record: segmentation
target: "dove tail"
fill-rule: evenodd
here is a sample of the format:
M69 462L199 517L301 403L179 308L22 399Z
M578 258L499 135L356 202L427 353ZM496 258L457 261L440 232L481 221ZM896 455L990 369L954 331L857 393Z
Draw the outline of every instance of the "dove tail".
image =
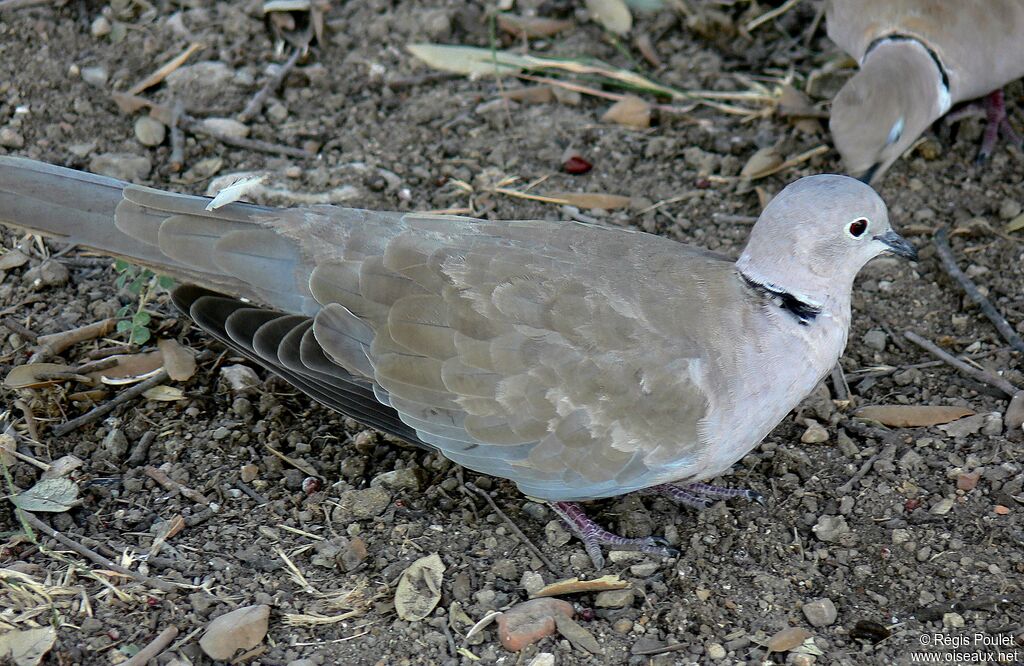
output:
M164 192L89 173L20 158L0 157L0 223L55 238L135 263L174 278L228 294L262 301L288 311L304 312L314 307L304 283L309 271L302 264L295 244L256 221L271 209L247 204L230 204L212 211L205 210L209 198Z

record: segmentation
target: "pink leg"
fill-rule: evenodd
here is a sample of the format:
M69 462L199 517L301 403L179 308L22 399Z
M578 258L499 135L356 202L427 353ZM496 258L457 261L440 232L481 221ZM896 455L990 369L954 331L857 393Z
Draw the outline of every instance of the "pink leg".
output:
M585 511L579 504L570 502L554 502L549 505L553 510L572 530L583 542L587 553L598 570L603 569L604 557L600 546L612 546L624 550L637 550L658 555L669 556L678 554L677 550L669 546L667 541L660 537L629 538L620 536L603 529L587 516Z
M981 144L977 158L977 162L984 162L990 157L1001 135L1009 142L1020 147L1024 147L1024 141L1010 123L1006 111L1004 94L1002 90L998 90L991 93L980 102L974 102L967 104L947 116L948 122L955 122L971 116L975 116L979 113L984 113L986 124Z

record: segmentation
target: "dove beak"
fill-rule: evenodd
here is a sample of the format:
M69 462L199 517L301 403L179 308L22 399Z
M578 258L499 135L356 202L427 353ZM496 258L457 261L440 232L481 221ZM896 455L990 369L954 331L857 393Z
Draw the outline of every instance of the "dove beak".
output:
M887 246L889 252L896 255L917 262L918 256L916 249L904 238L894 231L890 229L883 234L874 236L873 239L882 243Z

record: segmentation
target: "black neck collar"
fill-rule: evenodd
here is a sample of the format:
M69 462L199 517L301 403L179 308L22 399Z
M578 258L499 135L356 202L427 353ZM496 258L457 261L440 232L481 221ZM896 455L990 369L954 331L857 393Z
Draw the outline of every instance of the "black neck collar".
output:
M940 74L942 83L946 90L949 91L949 79L947 71L937 53L921 40L912 36L897 33L884 36L873 41L868 47L865 52L862 62L866 60L869 54L879 45L884 42L891 41L897 42L901 41L908 42L913 42L924 48L934 62Z
M748 285L765 296L774 304L794 317L800 325L805 326L814 321L821 312L821 307L802 300L793 294L775 285L762 283L751 278L741 272L740 274Z

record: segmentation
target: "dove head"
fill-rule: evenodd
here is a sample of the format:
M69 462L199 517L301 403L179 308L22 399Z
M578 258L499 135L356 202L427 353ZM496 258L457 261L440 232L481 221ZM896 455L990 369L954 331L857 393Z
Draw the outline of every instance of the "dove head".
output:
M784 292L815 308L848 307L855 276L867 262L882 253L891 253L913 260L917 258L915 249L891 228L885 203L870 186L854 178L838 175L817 175L799 179L782 190L766 207L755 224L737 266L745 278L777 292Z
M847 173L868 183L877 183L885 172L948 107L949 96L937 62L924 46L913 40L884 41L869 52L859 72L845 84L833 100L829 124L835 146L842 157Z

